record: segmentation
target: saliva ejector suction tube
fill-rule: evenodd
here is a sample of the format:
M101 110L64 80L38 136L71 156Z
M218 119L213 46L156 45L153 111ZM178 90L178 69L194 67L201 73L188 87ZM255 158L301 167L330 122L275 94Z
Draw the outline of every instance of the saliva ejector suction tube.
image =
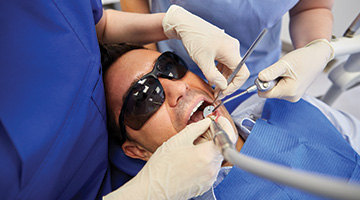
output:
M283 184L291 186L311 193L329 198L342 199L347 199L351 200L360 199L360 184L352 184L345 180L307 172L297 170L249 157L237 152L234 145L231 141L226 133L215 120L212 120L211 128L215 135L213 139L214 143L220 148L225 159L234 165L246 171L267 179Z

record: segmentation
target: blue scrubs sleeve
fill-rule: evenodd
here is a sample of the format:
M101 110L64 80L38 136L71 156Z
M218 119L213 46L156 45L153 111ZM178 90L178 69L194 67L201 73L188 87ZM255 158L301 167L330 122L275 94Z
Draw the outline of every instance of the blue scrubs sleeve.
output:
M100 0L36 0L30 1L10 0L0 2L0 21L3 28L1 37L0 56L1 69L0 78L0 180L0 193L2 199L99 199L104 195L111 191L108 159L105 99L99 50L95 27L102 15L102 6Z
M91 3L93 11L93 15L95 24L97 24L100 20L103 14L103 12L102 1L100 0L92 0Z

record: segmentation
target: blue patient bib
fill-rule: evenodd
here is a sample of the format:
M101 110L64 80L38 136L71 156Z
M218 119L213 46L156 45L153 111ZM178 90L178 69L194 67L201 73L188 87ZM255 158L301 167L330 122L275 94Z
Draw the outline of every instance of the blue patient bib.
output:
M351 182L360 182L360 157L344 139L336 129L318 109L304 100L295 103L291 103L284 100L272 99L268 99L264 107L262 118L257 120L250 134L240 152L251 157L252 157L297 169L315 173L348 179ZM323 197L316 196L290 187L272 182L256 176L242 170L234 166L233 168L225 178L215 189L215 194L218 199L323 199Z

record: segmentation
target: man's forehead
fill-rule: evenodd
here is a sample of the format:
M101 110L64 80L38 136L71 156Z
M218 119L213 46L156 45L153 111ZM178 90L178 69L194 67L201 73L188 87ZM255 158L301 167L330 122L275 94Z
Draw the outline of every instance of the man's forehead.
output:
M138 50L133 50L125 54L117 61L118 67L118 68L124 76L130 77L131 81L131 85L132 85L136 82L143 76L151 71L157 59L161 54L158 52L142 49L136 49Z
M116 63L121 71L125 71L128 72L124 75L131 75L135 77L140 76L138 75L143 75L151 71L157 59L161 54L158 52L150 50L142 49L137 49L128 52L121 57L116 61Z

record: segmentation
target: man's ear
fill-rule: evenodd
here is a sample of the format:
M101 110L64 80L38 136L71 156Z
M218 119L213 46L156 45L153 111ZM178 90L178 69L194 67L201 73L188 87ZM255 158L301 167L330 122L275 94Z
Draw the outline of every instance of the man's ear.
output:
M152 153L143 148L139 145L134 142L127 140L123 143L122 148L123 150L126 155L132 158L140 159L146 161L148 161Z

